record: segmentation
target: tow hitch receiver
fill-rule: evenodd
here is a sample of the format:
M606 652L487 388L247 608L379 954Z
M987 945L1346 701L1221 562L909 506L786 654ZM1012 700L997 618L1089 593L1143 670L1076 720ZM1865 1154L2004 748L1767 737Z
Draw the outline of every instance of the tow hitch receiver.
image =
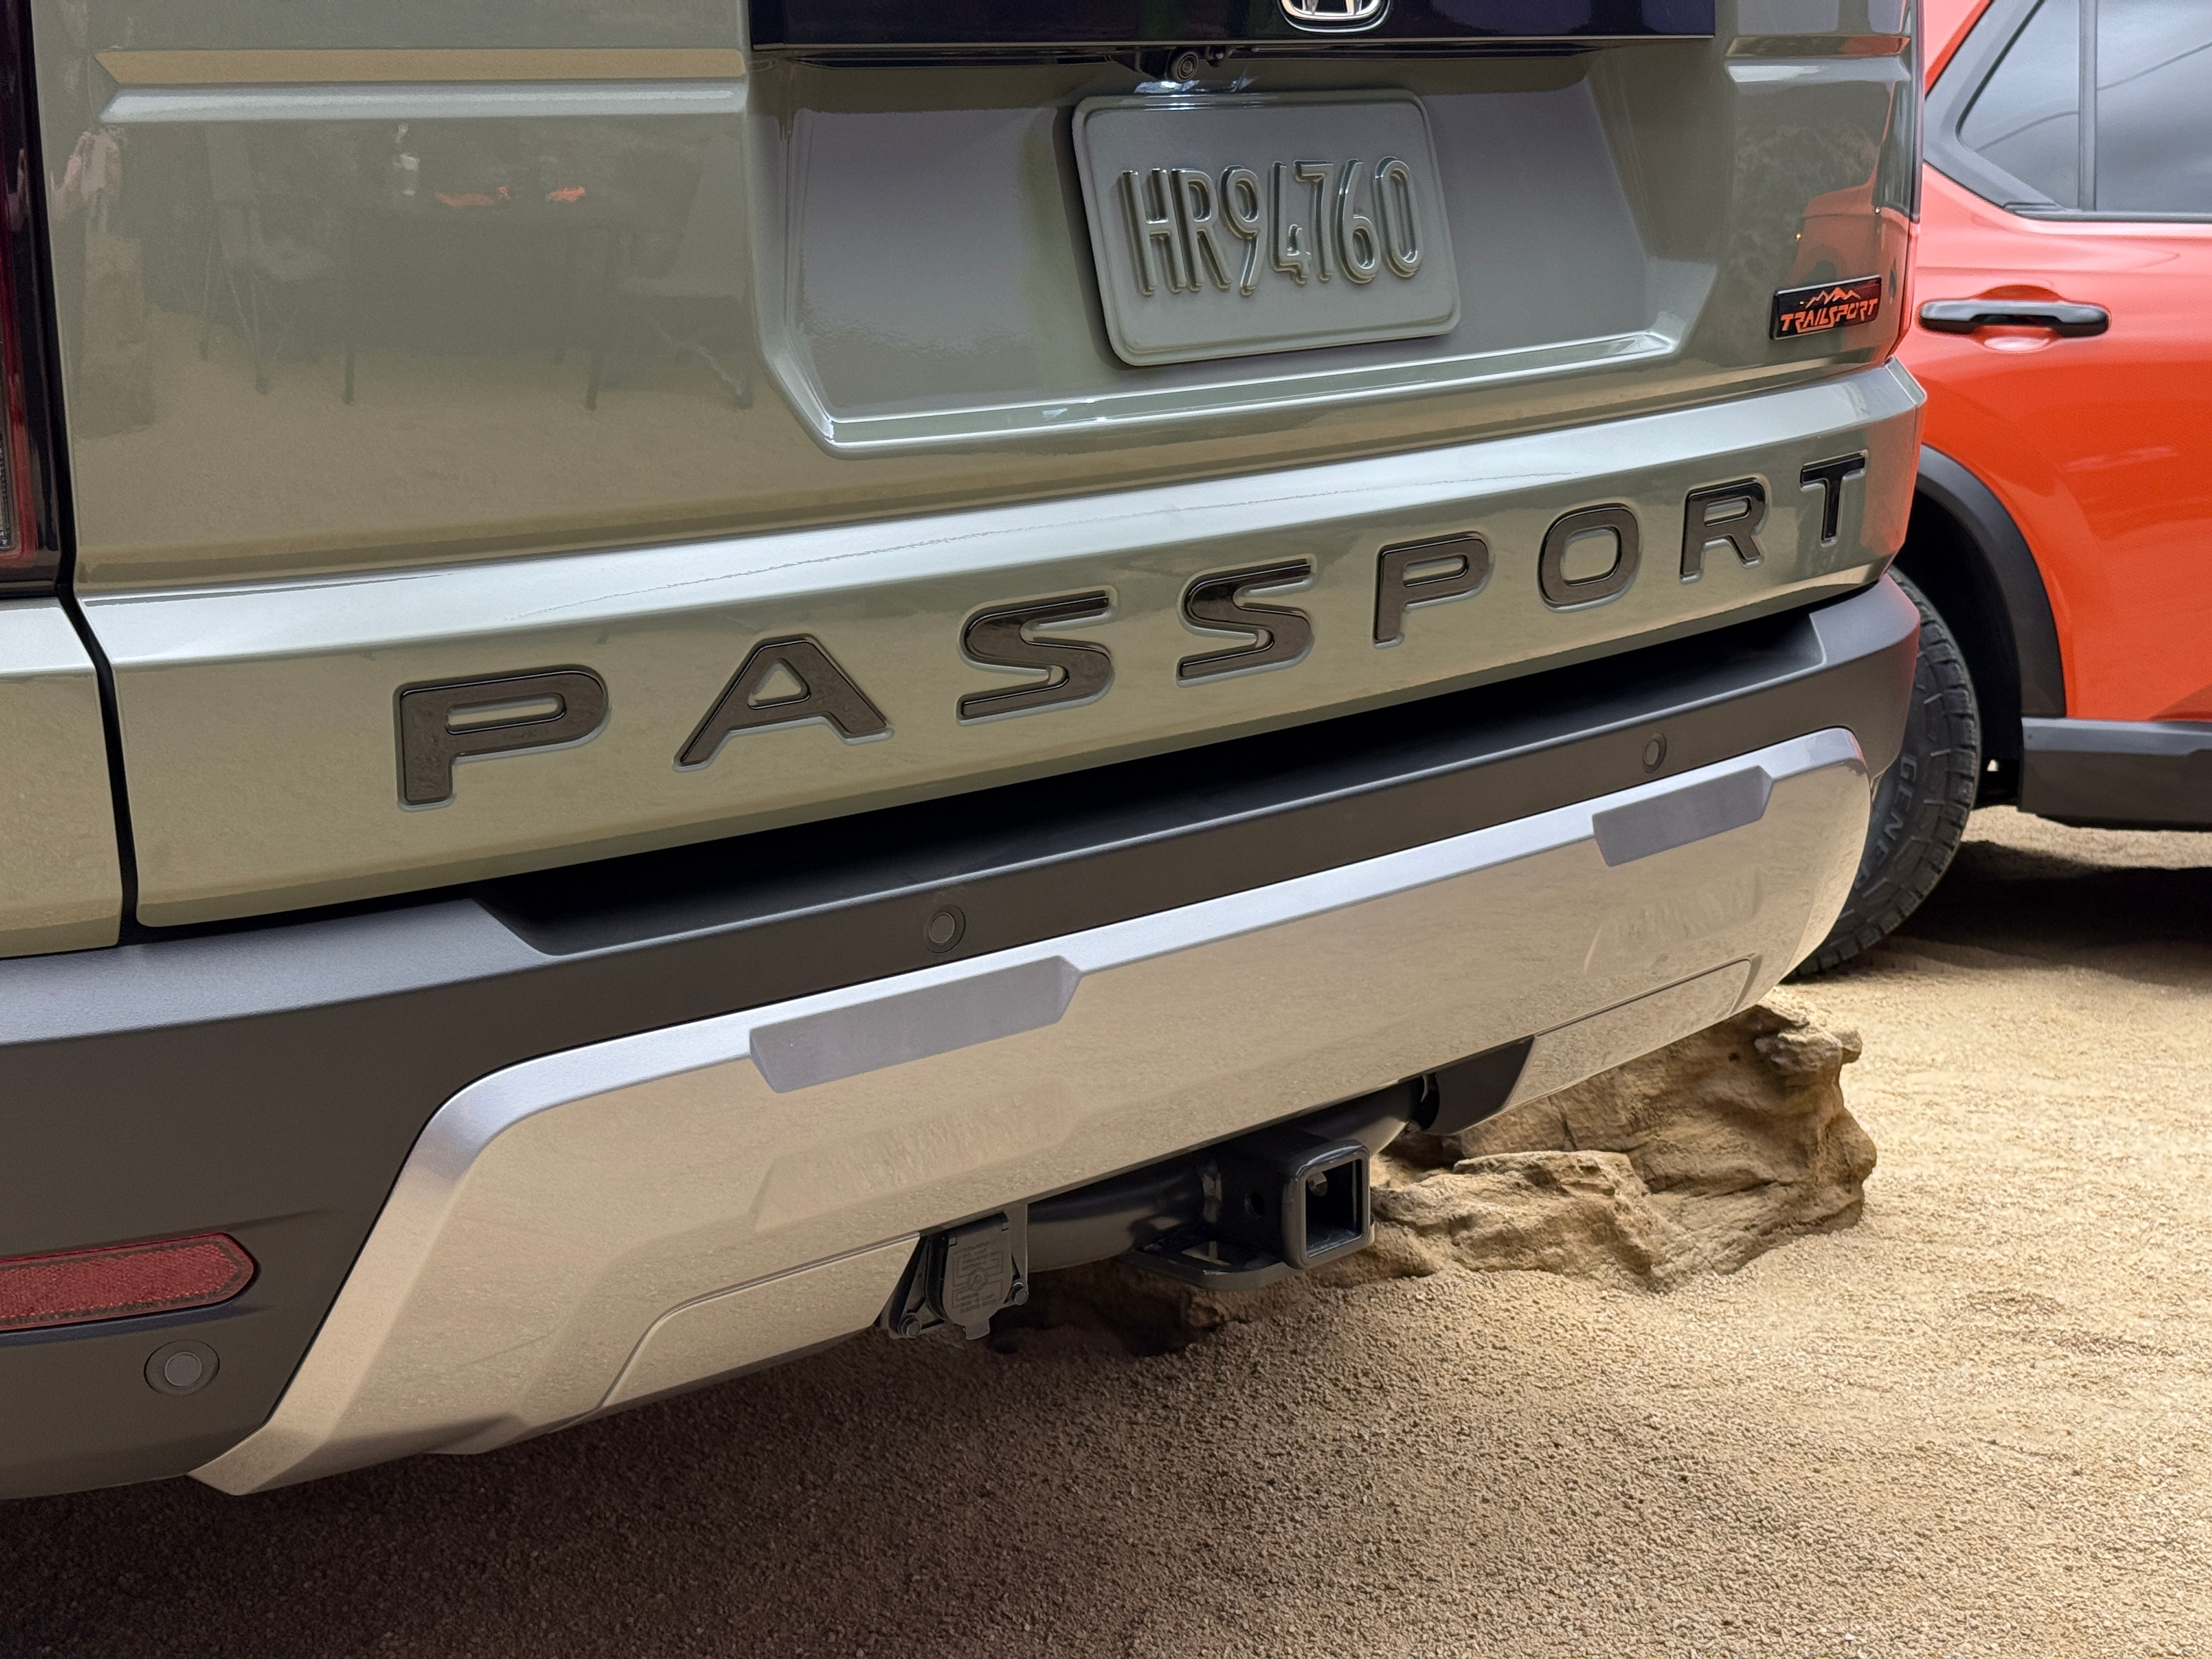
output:
M878 1323L893 1336L909 1337L950 1326L974 1339L988 1334L994 1314L1028 1302L1030 1273L1111 1258L1211 1290L1249 1291L1356 1251L1372 1241L1368 1161L1419 1111L1427 1094L1418 1079L1267 1127L922 1237Z
M1191 1222L1139 1244L1126 1258L1133 1266L1212 1289L1250 1290L1364 1248L1371 1240L1367 1147L1356 1140L1323 1138L1292 1126L1256 1133L1218 1146L1201 1175L1202 1210Z

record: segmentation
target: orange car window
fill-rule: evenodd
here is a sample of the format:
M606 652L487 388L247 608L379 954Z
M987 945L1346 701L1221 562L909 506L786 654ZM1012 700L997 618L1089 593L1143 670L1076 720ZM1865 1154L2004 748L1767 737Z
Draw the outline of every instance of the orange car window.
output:
M2079 16L2076 0L2042 0L2016 34L1972 102L1958 129L1960 141L2050 201L2064 207L2080 206L2077 161L2079 149Z
M2212 214L2212 6L2204 0L2100 0L2095 18L2097 38L2095 178L2094 207L2100 213Z

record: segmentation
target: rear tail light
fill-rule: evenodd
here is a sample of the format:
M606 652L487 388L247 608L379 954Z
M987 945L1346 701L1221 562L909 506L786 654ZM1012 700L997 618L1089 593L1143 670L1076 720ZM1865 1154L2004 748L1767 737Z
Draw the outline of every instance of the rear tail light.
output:
M242 1246L226 1234L215 1233L153 1242L57 1254L0 1260L0 1334L206 1307L228 1300L244 1290L254 1276L256 1264Z
M0 442L0 597L53 591L62 559L55 458L59 453L58 391L46 299L46 173L39 149L31 64L27 0L0 0L0 405L4 405L5 433Z

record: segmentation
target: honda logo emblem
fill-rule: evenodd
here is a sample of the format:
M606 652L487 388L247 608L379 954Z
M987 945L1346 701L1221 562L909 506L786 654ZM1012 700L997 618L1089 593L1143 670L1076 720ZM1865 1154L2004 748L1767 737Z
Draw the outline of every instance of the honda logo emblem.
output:
M1369 28L1382 21L1390 0L1278 0L1284 15L1294 27L1312 32L1352 31Z

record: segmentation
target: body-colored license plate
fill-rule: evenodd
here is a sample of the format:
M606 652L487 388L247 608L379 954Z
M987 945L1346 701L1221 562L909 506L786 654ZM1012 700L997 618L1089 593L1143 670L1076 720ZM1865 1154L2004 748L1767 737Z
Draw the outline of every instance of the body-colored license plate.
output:
M1093 98L1076 110L1075 141L1105 319L1115 353L1132 365L1158 364L1444 334L1458 322L1459 293L1432 143L1422 105L1409 94L1371 94Z

